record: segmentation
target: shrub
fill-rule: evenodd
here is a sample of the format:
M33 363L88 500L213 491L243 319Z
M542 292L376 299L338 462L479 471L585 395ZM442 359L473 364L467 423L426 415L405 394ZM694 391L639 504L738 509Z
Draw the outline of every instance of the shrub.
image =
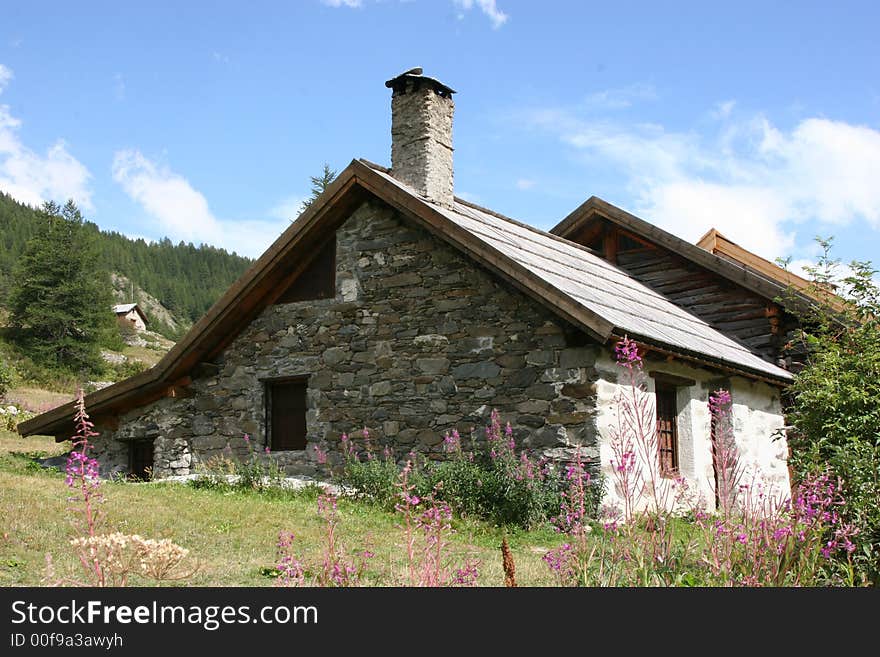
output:
M33 414L23 409L15 404L0 405L0 430L4 430L12 432L17 431L17 425L33 417Z
M549 520L559 507L564 489L564 472L544 459L537 459L524 451L517 453L509 424L503 429L498 412L493 410L490 424L485 431L485 441L478 443L472 435L466 447L455 430L444 437L445 460L417 463L413 454L408 458L412 465L409 480L419 498L437 497L461 515L481 518L499 525L514 525L526 528L533 527ZM397 479L400 470L391 451L386 448L381 456L376 456L370 446L369 433L365 430L364 449L358 449L351 436L343 436L342 443L345 460L340 477L341 483L355 491L358 495L391 510L398 502ZM602 492L601 486L595 478L591 483L587 500L590 514L595 514ZM327 457L319 449L319 460Z
M270 456L269 448L260 449L247 433L243 435L243 442L247 449L247 458L241 459L235 456L231 447L228 443L221 455L211 457L200 466L200 476L189 483L195 488L208 489L260 491L279 490L283 488L284 473Z
M844 480L842 492L847 500L843 519L859 529L853 540L856 550L837 561L840 569L849 570L851 561L859 577L880 585L880 510L876 501L880 498L880 326L880 291L874 281L875 271L869 262L852 262L850 275L838 280L839 261L830 258L831 240L819 240L824 252L810 272L816 295L825 299L830 285L837 283L838 297L807 313L799 312L804 327L797 342L806 354L805 367L796 376L792 386L793 400L789 418L796 431L790 432L791 463L796 480L805 481L829 467Z
M13 369L0 355L0 400L2 400L7 392L13 381Z
M148 369L148 365L141 360L133 359L128 359L111 367L112 375L116 381L120 381L140 373Z
M374 503L388 510L393 510L396 503L397 493L396 483L399 469L390 449L384 451L380 457L376 456L369 441L369 430L363 430L364 448L360 455L351 437L343 433L341 443L345 462L339 476L340 482L352 490L356 496ZM326 453L316 447L319 462L326 463Z

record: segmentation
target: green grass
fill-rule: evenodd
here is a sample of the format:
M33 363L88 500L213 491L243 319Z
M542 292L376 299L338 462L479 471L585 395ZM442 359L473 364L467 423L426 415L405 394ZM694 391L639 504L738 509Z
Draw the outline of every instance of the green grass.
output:
M264 586L273 584L260 570L275 564L275 544L280 530L294 531L298 554L308 562L320 561L324 528L317 512L314 492L269 495L192 488L181 484L106 482L102 486L105 500L102 506L104 531L118 531L153 538L169 538L188 549L200 568L189 583L198 586ZM78 565L66 542L74 535L68 519L68 492L61 474L44 470L33 462L34 456L64 453L66 445L56 445L51 438L34 437L25 439L0 431L0 586L40 585L47 553L52 555L58 575L77 576ZM480 584L487 587L504 585L499 544L506 533L516 563L518 584L522 586L551 585L552 579L540 556L562 541L551 529L531 532L504 530L479 522L456 520L451 550L457 563L468 557L480 560ZM369 585L395 585L404 581L405 561L398 516L362 502L343 499L339 501L340 535L350 553L367 547L377 555L371 560Z
M73 400L74 396L73 388L66 392L55 391L33 386L22 385L9 390L6 396L8 401L32 412L44 412Z

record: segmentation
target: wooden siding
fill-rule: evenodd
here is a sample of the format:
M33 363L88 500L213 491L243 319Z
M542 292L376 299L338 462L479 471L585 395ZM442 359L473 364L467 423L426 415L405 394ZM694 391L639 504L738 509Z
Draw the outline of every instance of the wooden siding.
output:
M630 250L612 249L615 264L637 280L703 320L716 329L732 337L766 360L775 363L781 356L787 332L794 326L794 320L784 312L779 305L661 246L650 244L637 237L642 247ZM607 221L594 219L587 228L572 238L579 243L588 242L594 245L599 241L616 244L621 243L620 236L632 237L630 233L616 228ZM602 250L608 254L608 247Z

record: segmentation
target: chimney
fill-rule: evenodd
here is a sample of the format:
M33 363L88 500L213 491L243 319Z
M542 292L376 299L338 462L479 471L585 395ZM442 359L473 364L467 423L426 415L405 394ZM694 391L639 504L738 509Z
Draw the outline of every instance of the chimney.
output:
M422 68L414 68L386 82L386 87L392 88L392 151L391 155L392 175L401 182L411 187L419 194L428 200L451 209L453 202L453 162L452 129L454 106L452 95L455 91L437 80L422 75Z

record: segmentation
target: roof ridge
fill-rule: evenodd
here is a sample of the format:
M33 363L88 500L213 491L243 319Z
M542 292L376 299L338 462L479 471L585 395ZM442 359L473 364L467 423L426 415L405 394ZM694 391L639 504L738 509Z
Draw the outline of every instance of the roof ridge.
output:
M462 205L472 208L529 230L542 236L596 256L600 255L598 251L589 247L582 245L529 224L512 218L459 197L455 197L455 201Z

